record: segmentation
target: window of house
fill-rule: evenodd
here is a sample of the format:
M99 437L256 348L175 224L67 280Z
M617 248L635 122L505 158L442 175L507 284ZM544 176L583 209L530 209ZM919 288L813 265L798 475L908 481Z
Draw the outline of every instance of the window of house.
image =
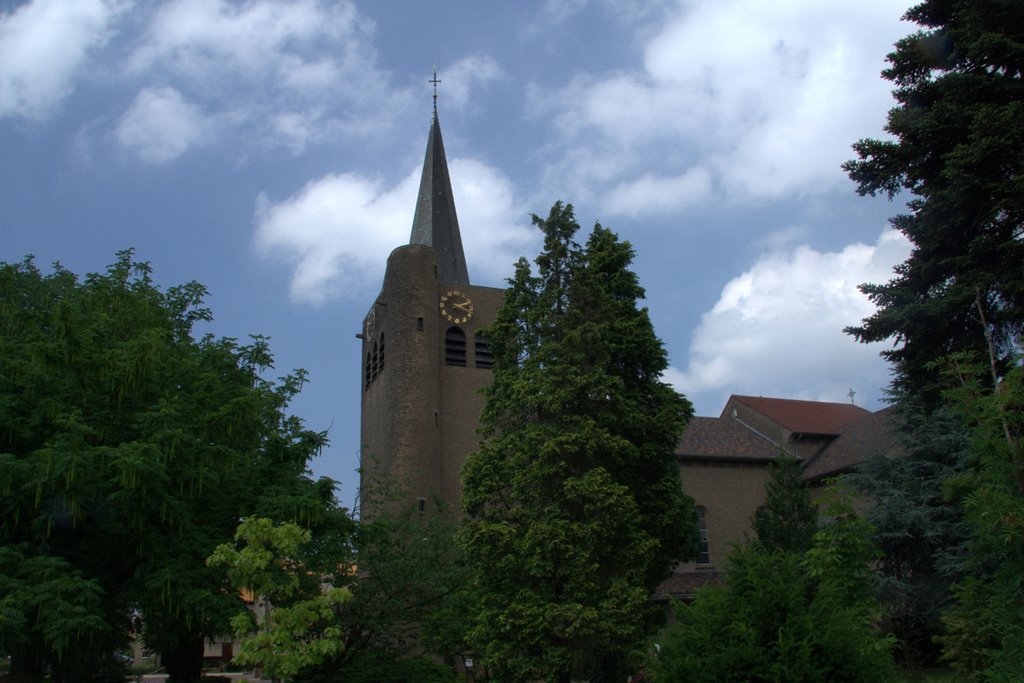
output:
M707 510L703 507L699 505L696 509L697 515L698 528L700 539L700 549L696 561L697 564L710 564L708 544L707 519Z
M466 366L467 362L466 355L466 337L464 332L460 329L456 327L452 327L447 330L445 340L445 357L446 365L457 366Z
M478 332L475 335L475 367L488 369L493 368L494 364L493 356L490 350L489 343L485 336Z

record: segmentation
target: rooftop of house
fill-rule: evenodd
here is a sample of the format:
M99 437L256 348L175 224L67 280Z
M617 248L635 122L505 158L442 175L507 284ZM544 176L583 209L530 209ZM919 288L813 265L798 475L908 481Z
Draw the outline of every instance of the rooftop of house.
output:
M839 435L843 425L871 414L868 410L850 403L839 403L733 395L720 416L725 418L732 402L738 402L756 411L785 429L796 433L823 435Z
M787 445L774 442L775 432L764 433L734 416L731 409L737 402L787 431L824 437L822 448L806 461L803 475L806 480L814 482L849 471L872 455L893 453L897 448L892 407L873 412L852 404L808 401L733 395L719 417L693 417L678 440L675 454L680 461L700 461L767 462L780 456Z
M893 414L895 409L890 407L873 413L869 413L856 420L847 423L842 426L840 435L832 441L805 465L803 476L806 481L817 481L846 472L875 454L890 455L897 447Z
M770 460L780 456L780 446L730 418L692 417L680 438L676 450L677 457L691 459Z

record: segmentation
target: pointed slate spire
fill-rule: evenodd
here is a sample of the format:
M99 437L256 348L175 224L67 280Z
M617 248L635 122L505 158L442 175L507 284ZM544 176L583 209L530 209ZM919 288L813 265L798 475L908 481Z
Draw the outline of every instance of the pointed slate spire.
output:
M435 108L424 161L418 198L413 222L410 244L420 244L433 247L437 253L438 263L438 277L441 282L469 284L469 279L438 118Z

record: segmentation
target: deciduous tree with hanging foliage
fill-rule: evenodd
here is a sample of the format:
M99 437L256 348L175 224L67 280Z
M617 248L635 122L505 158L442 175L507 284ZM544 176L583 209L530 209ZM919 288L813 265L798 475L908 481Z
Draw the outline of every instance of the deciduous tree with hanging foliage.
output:
M489 672L503 680L623 679L630 651L644 635L651 591L675 561L695 556L698 541L693 502L682 493L673 450L692 409L688 401L660 379L668 360L645 309L637 305L644 293L630 267L634 251L613 233L597 224L583 247L574 240L579 228L570 205L556 203L545 220L534 215L534 224L544 232L544 248L536 260L537 274L521 259L489 336L495 356L495 375L482 418L483 442L479 451L468 458L463 471L463 505L468 517L462 536L472 568L481 608L470 636Z
M325 443L325 434L309 430L285 410L306 379L301 372L269 382L261 374L273 364L266 339L257 337L249 345L211 336L194 339L194 326L212 317L203 304L204 288L195 282L162 291L152 280L149 266L126 250L106 272L81 279L58 265L46 276L30 261L0 265L0 654L11 655L14 669L30 675L49 669L54 682L119 678L113 656L135 630L149 647L159 652L173 681L199 678L204 638L229 632L228 621L241 603L222 571L206 567L205 560L217 545L231 539L240 518L256 512L280 520L295 520L315 529L346 524L347 516L335 505L333 480L312 481L306 463Z
M890 111L885 128L895 139L864 139L853 145L859 158L844 165L862 195L911 193L907 211L890 222L914 244L912 253L888 283L862 285L878 310L848 332L864 342L895 340L896 346L883 354L895 363L897 385L936 400L940 391L928 364L952 352L969 351L987 355L987 345L993 346L999 373L1006 369L1014 353L1014 337L1024 331L1024 153L1024 5L1018 0L927 0L910 9L905 17L923 28L898 42L883 76L893 82L897 106Z

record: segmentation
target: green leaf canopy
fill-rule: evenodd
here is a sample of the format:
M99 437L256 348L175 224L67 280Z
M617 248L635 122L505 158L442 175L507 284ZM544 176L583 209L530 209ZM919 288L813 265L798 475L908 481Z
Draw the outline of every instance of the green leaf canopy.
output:
M255 512L316 527L334 513L333 481L312 482L306 463L325 443L325 434L310 431L284 410L305 379L301 372L271 383L260 374L273 364L266 339L255 337L249 346L212 336L193 339L193 325L212 316L201 303L206 290L196 282L162 291L152 281L149 266L123 251L105 273L79 278L59 266L44 276L29 259L17 265L0 264L0 545L5 585L0 626L0 653L12 654L15 668L37 674L49 665L56 681L104 677L116 648L124 647L131 630L141 633L148 647L159 650L172 677L187 679L199 674L203 638L228 631L228 619L241 603L220 572L206 567L204 560L219 543L230 540L240 518ZM34 598L39 584L60 587L61 602L45 605ZM52 627L57 615L67 615L61 628Z

